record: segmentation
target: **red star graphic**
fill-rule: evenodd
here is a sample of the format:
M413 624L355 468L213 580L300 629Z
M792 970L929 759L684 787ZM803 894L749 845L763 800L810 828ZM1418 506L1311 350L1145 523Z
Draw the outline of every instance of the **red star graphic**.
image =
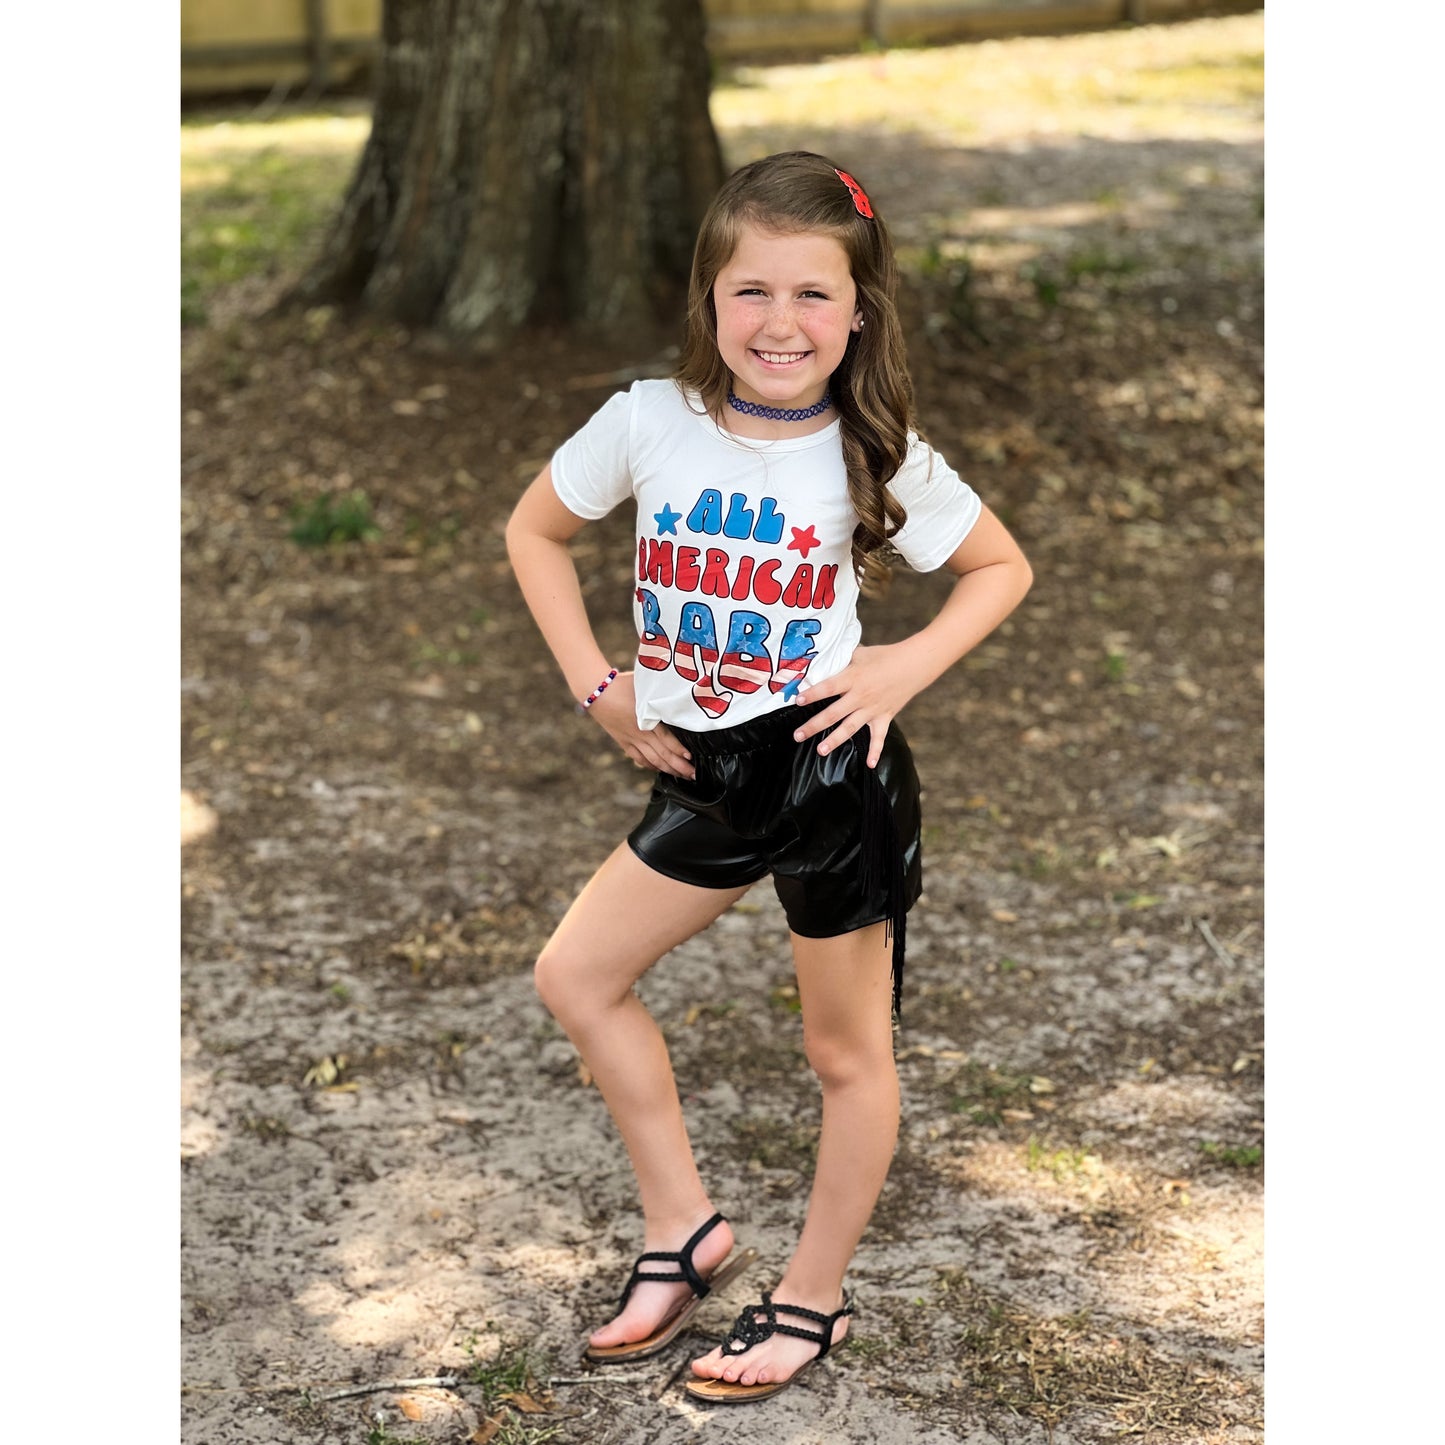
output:
M644 600L643 588L639 587L635 589L635 598L638 603L642 603Z
M788 549L798 549L805 559L810 549L822 545L814 534L814 528L811 523L806 530L799 529L795 527L791 528L793 535L793 539L788 545Z

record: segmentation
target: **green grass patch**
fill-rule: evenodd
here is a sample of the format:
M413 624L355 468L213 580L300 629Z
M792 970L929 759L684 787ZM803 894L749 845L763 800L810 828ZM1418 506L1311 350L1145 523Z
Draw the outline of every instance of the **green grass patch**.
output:
M1131 890L1118 890L1111 895L1112 901L1117 904L1132 910L1141 910L1156 906L1163 901L1160 896Z
M291 527L288 534L291 540L304 547L319 548L331 545L370 540L380 536L380 529L373 519L370 500L364 491L357 490L346 493L321 495L294 503L290 511Z
M418 644L411 661L414 668L442 665L453 666L472 666L479 662L479 654L473 650L441 645L428 641ZM562 776L564 771L560 769L548 776Z
M816 1164L818 1131L815 1125L802 1125L788 1121L746 1118L732 1120L733 1134L747 1151L749 1158L765 1168L809 1170Z
M1200 1141L1200 1152L1213 1161L1237 1169L1251 1169L1259 1167L1263 1161L1263 1147L1258 1145L1246 1146L1229 1146L1213 1141Z
M1097 245L1084 247L1064 255L1026 262L1019 269L1020 277L1031 286L1038 301L1046 308L1058 307L1069 292L1087 281L1100 281L1107 284L1143 269L1141 260L1128 254Z
M1030 1172L1047 1170L1059 1183L1086 1172L1094 1157L1085 1149L1076 1147L1050 1148L1031 1134L1026 1145L1026 1163Z
M772 1007L788 1012L800 1014L802 1010L801 1001L797 987L791 984L782 984L770 989L769 1002Z
M950 1098L950 1109L956 1113L966 1113L975 1124L996 1126L1003 1124L1002 1109L1026 1101L1030 1093L1031 1076L1010 1074L970 1060L951 1083L955 1091Z
M291 1131L286 1123L280 1119L272 1116L248 1115L242 1117L240 1124L242 1131L263 1142L272 1142L291 1137Z
M987 345L988 338L981 324L976 291L977 270L971 256L953 244L947 250L935 239L921 250L908 256L905 262L919 279L924 305L924 329L931 338L949 334L956 340L971 336Z
M404 1437L392 1434L384 1422L378 1421L371 1426L365 1437L365 1445L428 1445L425 1441L417 1437L408 1436Z
M1199 107L1248 106L1262 102L1264 93L1264 57L1262 52L1245 52L1216 58L1199 58L1181 64L1136 70L1126 76L1118 97L1124 104L1154 104L1160 101Z
M439 518L429 518L419 513L409 511L404 520L403 529L408 551L413 553L449 546L454 543L463 526L461 517L454 513L447 513Z
M560 1437L562 1426L539 1418L536 1412L551 1409L551 1402L541 1382L547 1379L552 1369L551 1358L528 1347L506 1342L502 1343L495 1358L486 1361L476 1358L477 1338L474 1333L464 1343L464 1352L472 1359L463 1377L479 1390L482 1397L480 1411L483 1415L494 1416L506 1407L526 1410L522 1416L509 1414L501 1418L500 1428L492 1438L492 1445L540 1445Z
M1064 287L1064 283L1056 272L1049 266L1029 261L1019 268L1021 277L1032 286L1036 297L1043 306L1050 309L1056 307L1061 299Z
M215 293L248 276L274 277L299 270L322 237L341 200L370 124L365 115L291 115L266 122L240 119L189 121L181 130L181 294L183 326L205 325Z
M1091 247L1069 254L1064 263L1065 274L1071 280L1094 276L1117 276L1130 274L1141 269L1141 262L1135 257L1095 247Z

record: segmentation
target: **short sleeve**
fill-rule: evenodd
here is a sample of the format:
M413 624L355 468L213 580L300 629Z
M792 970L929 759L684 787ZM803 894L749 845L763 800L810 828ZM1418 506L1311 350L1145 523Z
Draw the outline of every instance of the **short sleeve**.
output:
M611 397L584 426L559 447L551 459L551 475L559 500L576 515L593 521L604 516L631 494L630 439L632 411L632 393L620 392Z
M907 520L889 542L916 571L929 572L944 564L968 534L983 510L980 499L937 452L912 433L906 461L887 486L907 510Z

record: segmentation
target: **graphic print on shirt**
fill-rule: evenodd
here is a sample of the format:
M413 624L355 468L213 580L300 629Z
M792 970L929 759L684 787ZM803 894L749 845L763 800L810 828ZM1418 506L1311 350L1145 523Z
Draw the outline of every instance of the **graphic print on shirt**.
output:
M793 528L782 555L756 556L756 550L781 544L787 522L774 497L763 497L754 511L743 492L732 492L725 507L720 490L705 488L685 515L667 502L655 515L656 537L639 537L637 598L642 612L637 665L657 672L670 667L691 684L693 702L711 718L725 714L735 695L757 693L764 685L791 701L818 652L814 642L823 625L816 614L789 619L776 640L774 620L749 606L731 607L724 622L709 602L686 598L677 612L676 639L670 639L663 622L664 604L654 588L675 592L817 613L834 606L838 564L815 565L805 561L811 548L823 546L812 525ZM749 551L684 543L678 525L694 536L757 544ZM794 551L802 560L787 558Z

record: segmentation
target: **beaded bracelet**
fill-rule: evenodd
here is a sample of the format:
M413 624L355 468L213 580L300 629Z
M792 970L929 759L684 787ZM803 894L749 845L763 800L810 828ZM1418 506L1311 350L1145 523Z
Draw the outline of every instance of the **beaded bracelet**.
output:
M613 667L608 673L605 679L582 702L578 703L576 709L578 713L585 713L618 675L618 670Z

